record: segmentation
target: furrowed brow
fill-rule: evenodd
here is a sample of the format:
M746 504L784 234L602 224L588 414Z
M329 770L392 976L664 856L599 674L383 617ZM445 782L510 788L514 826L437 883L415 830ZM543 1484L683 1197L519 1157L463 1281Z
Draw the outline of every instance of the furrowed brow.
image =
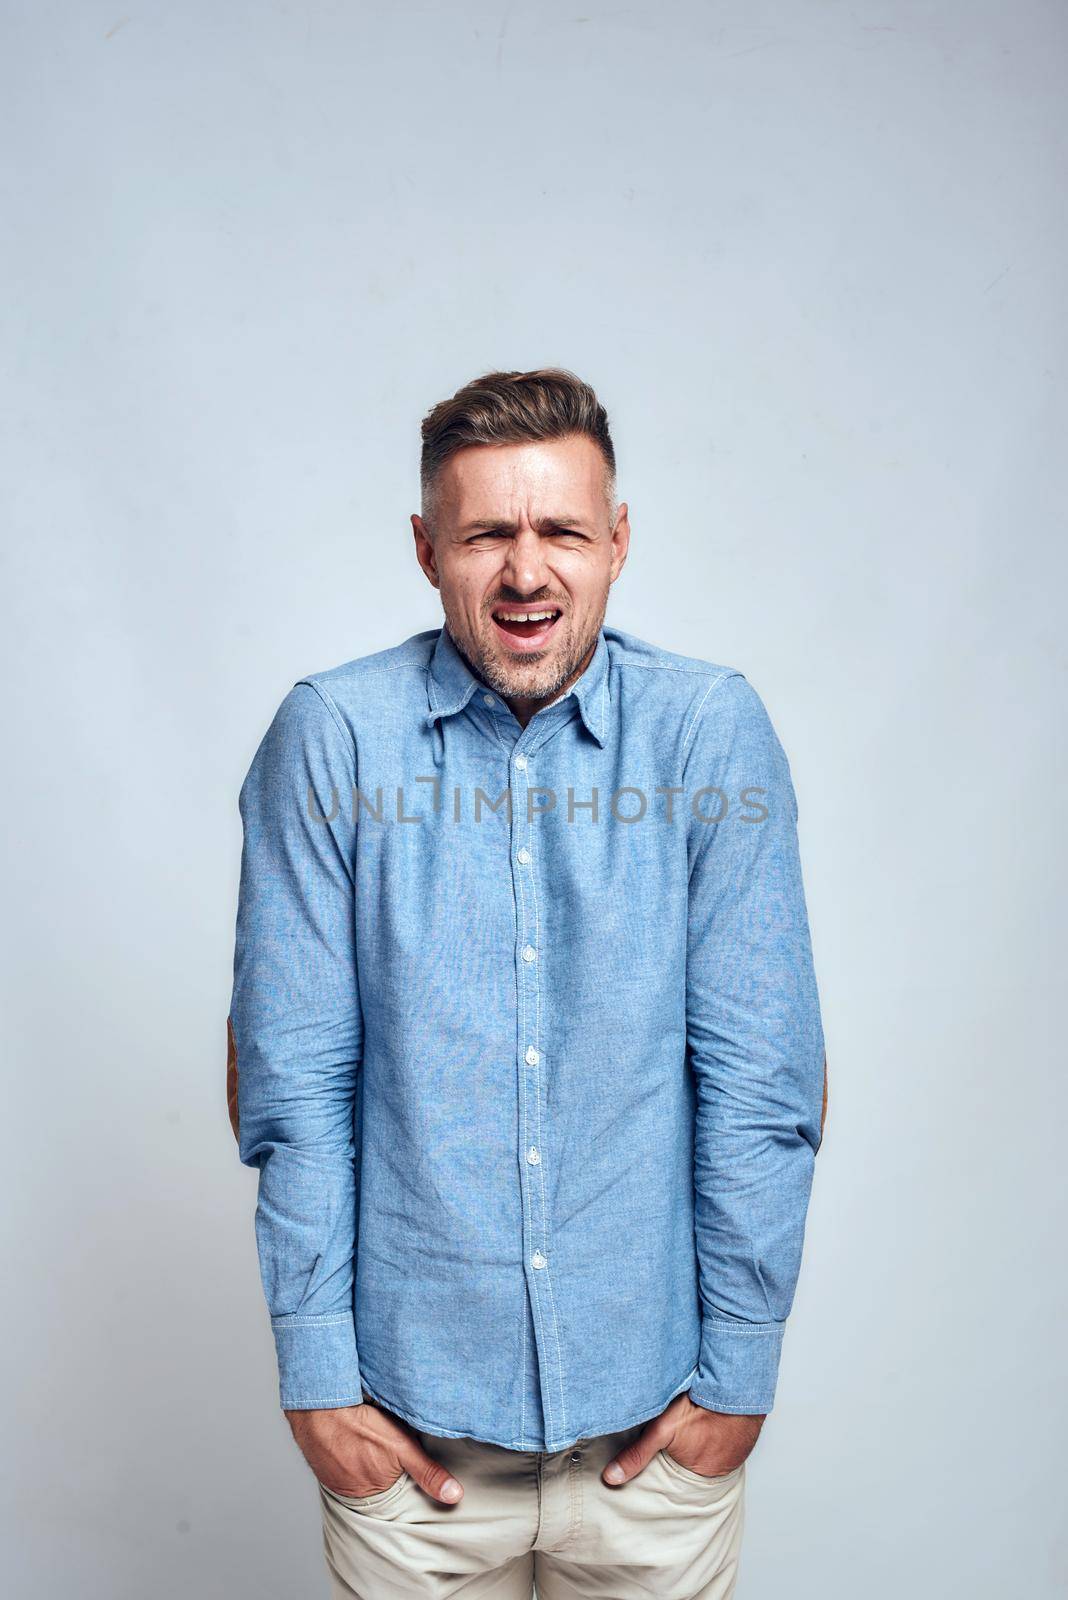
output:
M498 518L477 518L462 524L462 531L483 531L500 530L514 533L519 526L516 522ZM569 527L582 528L585 520L580 516L560 514L533 520L532 526L538 531L553 527Z

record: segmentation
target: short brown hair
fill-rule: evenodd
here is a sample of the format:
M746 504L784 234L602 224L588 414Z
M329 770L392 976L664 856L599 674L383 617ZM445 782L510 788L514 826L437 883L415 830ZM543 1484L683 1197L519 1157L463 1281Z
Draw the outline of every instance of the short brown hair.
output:
M605 462L605 493L611 510L615 493L615 457L606 411L590 385L565 368L547 368L524 372L490 371L468 383L451 397L437 403L422 420L421 487L423 520L432 521L437 477L448 459L461 449L475 445L495 445L562 438L583 433L599 447Z

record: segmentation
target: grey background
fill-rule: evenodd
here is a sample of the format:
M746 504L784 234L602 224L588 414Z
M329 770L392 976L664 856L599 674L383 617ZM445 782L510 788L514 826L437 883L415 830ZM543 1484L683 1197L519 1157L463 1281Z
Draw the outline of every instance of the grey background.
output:
M792 761L830 1062L830 1110L776 1406L752 1459L740 1600L1064 1593L1063 1146L1065 395L1065 6L1036 0L616 5L130 3L3 5L3 789L6 1298L3 1519L14 1592L30 1600L325 1595L315 1488L281 1417L251 1228L256 1176L238 1163L224 1105L224 1052L239 844L236 792L266 723L294 678L437 626L441 611L412 554L419 419L431 404L489 366L569 365L595 384L610 411L635 534L608 618L658 643L742 668L765 698Z

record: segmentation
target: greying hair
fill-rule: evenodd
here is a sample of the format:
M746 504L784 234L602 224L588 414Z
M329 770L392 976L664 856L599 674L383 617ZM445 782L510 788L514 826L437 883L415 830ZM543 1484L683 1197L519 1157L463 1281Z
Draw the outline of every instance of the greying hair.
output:
M616 516L615 456L606 413L592 387L566 368L547 368L524 372L490 371L468 383L451 397L437 403L422 420L421 487L421 516L431 531L436 511L437 488L440 471L452 455L466 447L559 439L576 434L587 435L599 448L604 460L604 491L611 520Z

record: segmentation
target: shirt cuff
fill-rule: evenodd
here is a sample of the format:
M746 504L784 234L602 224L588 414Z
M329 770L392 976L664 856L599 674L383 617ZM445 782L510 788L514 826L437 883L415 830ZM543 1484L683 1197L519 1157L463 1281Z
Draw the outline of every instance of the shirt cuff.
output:
M751 1323L739 1320L704 1316L698 1368L688 1392L691 1401L708 1409L731 1414L767 1414L773 1407L785 1322Z
M271 1318L278 1364L280 1405L285 1410L327 1409L362 1404L362 1387L357 1355L353 1314L347 1311L315 1316L296 1314Z

